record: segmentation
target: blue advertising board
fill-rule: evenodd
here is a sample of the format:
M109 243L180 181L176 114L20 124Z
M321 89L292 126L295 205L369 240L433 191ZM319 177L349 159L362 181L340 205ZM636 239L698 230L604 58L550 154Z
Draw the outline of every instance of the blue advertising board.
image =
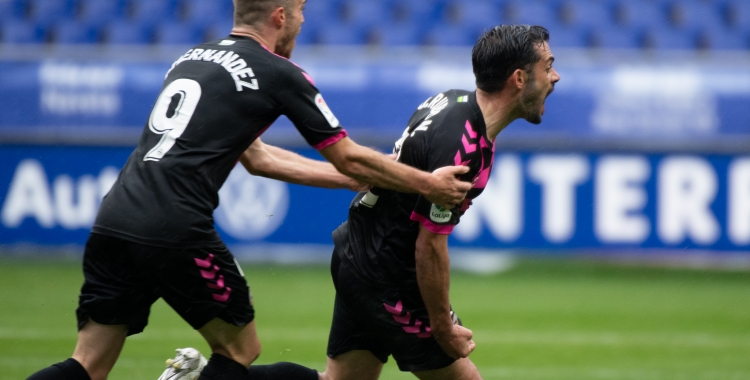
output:
M670 139L703 141L715 139L732 140L740 137L750 140L750 86L750 68L748 64L694 60L621 61L581 62L574 53L557 53L556 67L562 78L548 101L544 123L534 126L519 122L506 132L506 138L517 136L543 136L547 138L572 139L655 137ZM65 136L74 141L101 140L113 136L130 136L129 143L134 143L162 86L162 81L173 60L138 61L137 54L129 60L105 59L72 59L56 58L24 61L0 60L0 139L10 136ZM415 53L404 59L366 54L358 49L347 54L327 55L304 54L304 49L297 62L309 72L339 120L354 136L377 137L399 134L416 107L428 97L451 88L474 89L474 82L468 50L454 53L463 59L441 55L434 56ZM287 121L269 133L283 138L295 135ZM390 142L378 140L381 145Z
M466 213L451 237L451 246L474 248L505 248L554 251L581 249L616 250L633 249L703 250L750 253L750 156L737 155L676 153L664 154L628 153L499 151L487 189ZM30 146L0 145L0 245L26 244L47 245L84 244L100 201L107 192L130 153L131 148ZM354 194L346 190L314 189L251 176L238 165L220 192L221 204L214 214L217 228L229 246L258 245L330 245L330 232L345 220L349 203ZM302 149L299 153L309 157L320 158L313 149Z

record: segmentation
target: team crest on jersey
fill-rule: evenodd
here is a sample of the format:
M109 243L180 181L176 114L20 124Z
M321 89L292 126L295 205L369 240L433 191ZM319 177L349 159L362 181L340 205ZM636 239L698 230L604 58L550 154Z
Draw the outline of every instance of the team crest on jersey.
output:
M327 105L325 101L319 92L315 97L314 101L316 105L329 123L333 128L339 127L339 121Z
M430 218L433 222L440 223L444 223L450 221L452 215L451 211L444 208L435 204L432 204L430 212Z

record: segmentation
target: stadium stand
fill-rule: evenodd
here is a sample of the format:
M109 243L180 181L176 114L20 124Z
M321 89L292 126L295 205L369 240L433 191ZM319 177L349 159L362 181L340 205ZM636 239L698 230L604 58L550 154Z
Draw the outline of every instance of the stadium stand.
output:
M148 44L152 42L151 33L149 29L140 24L125 20L116 20L111 23L106 25L103 30L103 39L105 43L116 45L129 45Z
M747 50L750 46L750 1L744 0L399 0L310 0L306 6L305 15L306 20L297 44L406 46L415 45L431 45L444 46L471 45L481 32L499 23L523 23L544 25L552 31L557 47L637 49L688 49ZM231 29L231 0L0 0L0 43L149 44L185 44L222 37Z
M99 37L97 31L91 27L75 20L62 20L53 26L50 31L50 40L55 43L62 44L91 44L99 42Z

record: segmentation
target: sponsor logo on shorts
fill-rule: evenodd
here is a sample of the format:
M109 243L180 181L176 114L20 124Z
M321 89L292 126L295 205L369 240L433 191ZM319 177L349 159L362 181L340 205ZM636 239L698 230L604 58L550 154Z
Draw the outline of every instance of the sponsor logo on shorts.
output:
M444 208L433 203L430 212L430 218L433 222L440 223L444 223L450 221L452 215L451 211Z

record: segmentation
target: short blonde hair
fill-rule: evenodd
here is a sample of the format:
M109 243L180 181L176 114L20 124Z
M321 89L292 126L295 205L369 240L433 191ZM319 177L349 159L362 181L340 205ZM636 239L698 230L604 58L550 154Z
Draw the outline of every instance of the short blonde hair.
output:
M264 20L275 9L279 7L283 7L288 10L292 7L293 0L233 0L234 6L234 25L254 25L259 22Z

